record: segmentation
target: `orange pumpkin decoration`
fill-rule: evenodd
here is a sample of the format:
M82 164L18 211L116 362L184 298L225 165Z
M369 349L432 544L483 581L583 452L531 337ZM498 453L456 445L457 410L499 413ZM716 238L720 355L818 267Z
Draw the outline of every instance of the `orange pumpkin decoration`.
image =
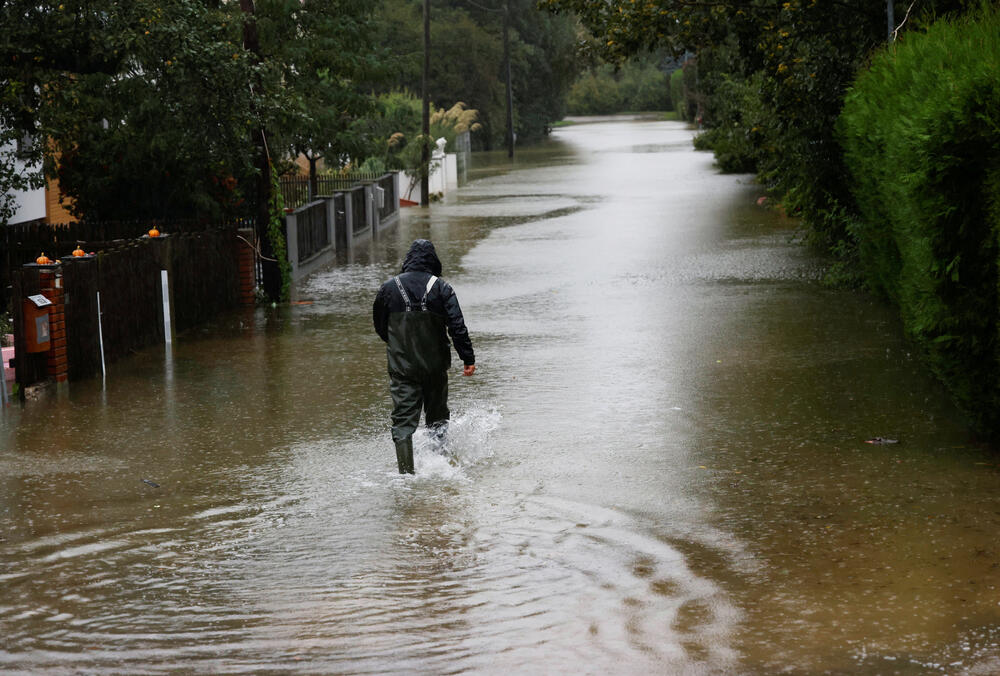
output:
M51 259L50 259L43 253L36 259L36 263L40 265L47 265L52 263Z
M154 228L150 229L148 232L149 237L153 238L161 236L160 235L160 231L154 227Z
M71 254L75 257L81 257L86 255L86 254L82 249L82 248L78 246Z

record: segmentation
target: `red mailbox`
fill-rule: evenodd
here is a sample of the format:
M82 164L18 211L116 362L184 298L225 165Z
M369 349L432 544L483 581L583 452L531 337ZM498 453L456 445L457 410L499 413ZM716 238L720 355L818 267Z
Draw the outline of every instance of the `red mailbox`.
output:
M28 297L23 303L25 343L27 353L47 352L50 348L49 308L51 301L43 295L39 294Z

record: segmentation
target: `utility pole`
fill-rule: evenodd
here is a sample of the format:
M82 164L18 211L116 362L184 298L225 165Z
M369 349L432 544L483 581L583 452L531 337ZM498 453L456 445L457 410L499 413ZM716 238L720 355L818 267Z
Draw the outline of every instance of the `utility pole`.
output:
M279 267L268 259L273 258L273 252L268 232L272 186L271 179L271 169L267 146L267 139L262 119L251 129L251 139L257 150L256 157L256 167L257 171L255 191L256 206L255 210L256 236L260 244L262 254L265 258L262 262L262 284L265 291L275 301L280 297L281 279ZM262 58L258 28L256 20L254 0L239 0L240 8L243 15L243 45L255 64L259 64ZM255 97L262 93L262 85L259 74L251 83L251 89ZM256 101L251 104L256 106Z
M510 11L510 0L506 0L505 5L503 28L503 38L504 64L506 79L506 140L508 156L511 160L514 156L514 130L513 111L511 65L510 60L509 35Z
M429 81L430 59L430 0L424 0L423 5L424 40L424 55L422 81L422 149L421 160L422 164L421 175L421 207L429 206L430 122Z
M887 0L887 13L888 35L888 41L892 42L895 31L894 6L894 0Z

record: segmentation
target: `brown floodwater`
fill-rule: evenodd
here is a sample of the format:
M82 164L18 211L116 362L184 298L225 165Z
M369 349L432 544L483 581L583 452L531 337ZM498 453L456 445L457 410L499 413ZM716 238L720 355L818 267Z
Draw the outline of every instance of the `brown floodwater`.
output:
M993 674L1000 668L1000 458L974 440L957 411L911 353L891 309L868 297L822 286L823 263L798 242L797 224L755 203L761 192L749 176L720 176L680 123L615 120L566 127L510 164L502 155L477 155L471 182L428 210L411 209L376 242L296 287L297 304L232 314L180 337L170 350L151 348L111 366L106 381L75 382L68 392L0 413L0 671L38 673L290 672L337 673ZM477 375L451 379L450 463L418 432L415 477L398 476L388 430L389 401L384 350L371 328L370 301L416 237L432 238L461 301L477 352ZM900 440L896 445L865 444L876 435Z

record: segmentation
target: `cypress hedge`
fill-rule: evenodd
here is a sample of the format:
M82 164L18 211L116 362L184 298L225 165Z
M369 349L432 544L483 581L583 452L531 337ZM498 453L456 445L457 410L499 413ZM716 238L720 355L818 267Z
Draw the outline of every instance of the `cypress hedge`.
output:
M998 282L1000 219L1000 8L987 7L963 19L936 22L923 34L910 34L878 54L853 84L838 122L838 132L853 181L852 188L861 216L849 225L867 280L898 305L905 329L977 430L994 439L1000 438L1000 321Z

